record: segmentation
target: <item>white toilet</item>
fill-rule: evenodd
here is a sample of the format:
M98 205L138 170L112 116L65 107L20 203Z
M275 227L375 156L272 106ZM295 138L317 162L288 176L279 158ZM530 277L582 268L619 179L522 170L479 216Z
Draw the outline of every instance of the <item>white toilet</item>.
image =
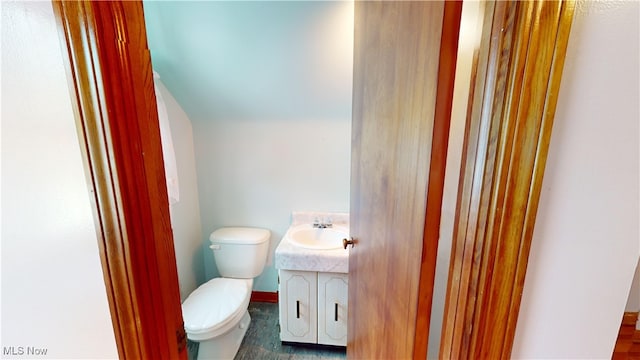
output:
M199 342L198 359L233 359L237 352L250 322L248 307L253 284L253 279L262 273L268 255L270 232L266 229L230 227L217 229L210 236L211 245L218 270L222 277L213 279L202 285L189 295L182 305L184 324L188 339Z

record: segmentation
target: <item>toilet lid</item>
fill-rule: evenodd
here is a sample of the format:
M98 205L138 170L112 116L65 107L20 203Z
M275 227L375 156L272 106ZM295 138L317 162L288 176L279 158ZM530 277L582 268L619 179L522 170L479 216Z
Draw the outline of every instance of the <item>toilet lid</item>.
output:
M183 317L185 329L188 333L197 334L211 331L223 326L234 317L237 313L244 311L241 306L246 298L251 295L246 280L223 278L215 278L202 285L189 295L182 305Z

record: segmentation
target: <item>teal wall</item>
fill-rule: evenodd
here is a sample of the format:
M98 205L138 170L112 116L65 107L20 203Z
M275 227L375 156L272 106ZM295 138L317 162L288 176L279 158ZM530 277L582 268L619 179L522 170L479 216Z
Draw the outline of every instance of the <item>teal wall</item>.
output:
M277 274L272 264L273 251L289 226L291 210L349 211L349 191L352 71L353 63L353 2L203 2L144 2L149 44L155 70L192 121L202 230L205 280L218 275L208 243L208 235L219 226L248 226L263 227L272 231L269 265L253 285L256 291L277 291Z

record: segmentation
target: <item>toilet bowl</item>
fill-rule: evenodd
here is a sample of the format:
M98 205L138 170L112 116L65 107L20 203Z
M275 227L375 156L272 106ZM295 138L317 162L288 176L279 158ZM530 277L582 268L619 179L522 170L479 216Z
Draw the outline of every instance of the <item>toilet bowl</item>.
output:
M250 323L248 308L254 278L262 272L267 256L270 233L268 230L252 228L222 228L213 232L210 237L217 267L222 276L208 281L192 292L182 304L184 326L188 339L199 342L198 359L233 359L237 352Z
M250 322L250 318L247 310L251 293L253 280L248 279L215 278L201 286L188 296L183 305L183 318L187 335L190 340L199 342L198 359L232 359L236 354Z

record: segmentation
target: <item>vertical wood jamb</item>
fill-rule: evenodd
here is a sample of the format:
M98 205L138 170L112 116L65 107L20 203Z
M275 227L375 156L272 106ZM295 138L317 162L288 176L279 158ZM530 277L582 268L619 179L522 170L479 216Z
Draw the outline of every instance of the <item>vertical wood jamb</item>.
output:
M529 191L530 199L527 204L524 222L523 238L524 240L519 252L515 278L516 286L507 313L507 333L515 333L528 261L526 261L529 255L539 200L552 130L564 63L575 6L574 2L569 1L559 8L555 42L547 87L546 95L541 113L542 118L535 156L531 184ZM514 339L512 335L506 339L501 352L510 356Z
M174 249L169 217L158 122L151 70L150 54L147 48L142 3L138 1L117 1L103 2L81 1L54 1L53 5L58 25L73 104L85 166L85 171L93 205L102 265L119 357L123 359L153 358L158 359L186 358L186 352L181 349L177 338L183 331Z
M510 358L542 180L574 5L570 2L527 1L523 2L491 2L487 7L480 53L477 81L473 93L471 116L467 120L455 229L440 356L446 358ZM484 34L490 27L491 35Z
M529 13L523 6L531 5L530 2L497 2L496 7L501 12L501 16L495 19L494 27L491 31L494 37L500 37L500 41L490 52L492 57L496 58L495 67L501 69L495 74L498 85L492 89L492 108L483 115L492 124L493 132L488 162L490 164L485 171L485 183L478 189L485 200L481 211L486 215L481 221L479 263L473 265L473 270L476 274L474 280L480 294L488 294L484 296L477 296L477 300L473 305L472 314L466 320L470 327L486 321L486 311L483 311L490 296L487 284L494 271L493 255L499 245L493 235L500 229L495 226L500 223L496 220L502 213L502 207L494 205L500 202L504 195L500 182L506 170L507 174L511 170L500 166L501 159L510 154L513 134L513 119L508 117L509 110L513 103L518 103L520 93L509 91L514 83L518 84L523 74L523 66L517 60L526 58L528 33L518 31L518 27L522 23L517 14ZM470 332L468 345L464 353L473 357L477 350L477 343L482 340L484 334L476 329L474 334Z
M442 35L440 45L438 75L431 156L427 194L421 265L418 293L418 305L416 321L416 332L413 355L413 359L425 359L427 355L434 282L435 278L435 269L440 226L441 211L434 211L434 209L441 209L444 186L444 179L453 97L454 84L462 6L462 1L445 1L443 18Z

